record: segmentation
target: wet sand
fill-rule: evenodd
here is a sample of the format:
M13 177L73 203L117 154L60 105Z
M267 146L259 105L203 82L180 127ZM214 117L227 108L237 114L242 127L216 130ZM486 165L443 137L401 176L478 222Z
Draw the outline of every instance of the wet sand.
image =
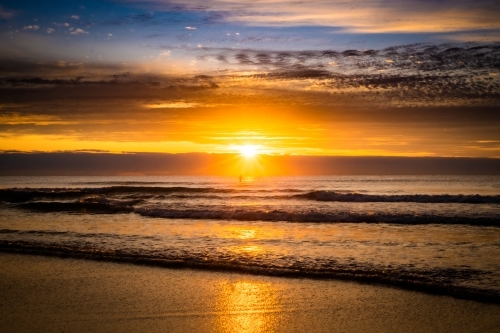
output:
M339 281L332 281L251 276L242 274L209 272L184 269L179 270L123 264L1 253L0 258L0 326L3 332L196 332L445 332L500 332L500 306L442 296L437 296L385 287Z

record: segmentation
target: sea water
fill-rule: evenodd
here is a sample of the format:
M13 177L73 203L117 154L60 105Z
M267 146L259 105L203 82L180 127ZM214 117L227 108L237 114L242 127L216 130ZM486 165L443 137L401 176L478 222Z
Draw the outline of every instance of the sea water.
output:
M500 301L500 176L351 176L273 177L235 177L104 177L0 177L0 250L5 251L138 263L171 267L237 271L242 273L314 278L357 280L496 302Z

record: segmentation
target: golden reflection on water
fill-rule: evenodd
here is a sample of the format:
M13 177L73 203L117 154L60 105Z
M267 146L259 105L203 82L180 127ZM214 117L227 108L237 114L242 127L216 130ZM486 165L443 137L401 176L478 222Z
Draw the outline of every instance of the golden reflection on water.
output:
M243 242L241 245L231 247L229 251L236 253L250 255L256 255L260 253L264 252L264 248L261 246L253 244L251 241L257 238L258 240L258 236L257 230L253 229L245 228L234 228L231 232L232 238L240 240Z
M281 227L270 225L251 225L248 223L240 222L235 222L233 225L223 224L212 225L212 232L214 237L226 239L233 239L245 242L250 242L254 240L259 240L282 239L285 234L285 230Z
M251 229L242 229L234 231L236 234L236 238L243 239L248 239L255 238L256 231Z
M237 281L224 283L217 298L216 303L217 310L220 314L217 319L217 331L224 332L254 333L263 332L274 332L279 321L281 305L277 300L276 290L269 284L261 282L247 281Z
M254 245L248 245L244 246L238 246L230 248L231 251L235 253L251 255L256 255L261 253L264 252L264 248L260 246Z

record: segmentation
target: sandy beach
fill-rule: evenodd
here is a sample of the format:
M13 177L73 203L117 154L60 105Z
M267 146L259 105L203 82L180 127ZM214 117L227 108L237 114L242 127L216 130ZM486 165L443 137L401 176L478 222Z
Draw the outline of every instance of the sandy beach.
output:
M0 324L3 332L106 332L110 331L131 332L367 332L500 332L500 306L384 287L339 281L277 278L181 269L177 270L124 264L13 254L0 254L0 291Z

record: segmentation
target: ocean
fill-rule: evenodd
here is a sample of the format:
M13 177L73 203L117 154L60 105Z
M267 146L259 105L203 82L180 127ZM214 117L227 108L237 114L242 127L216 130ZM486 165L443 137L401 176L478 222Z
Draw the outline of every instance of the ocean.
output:
M0 177L0 251L122 262L177 268L189 268L297 278L351 280L498 303L500 299L500 176L324 176L292 177L244 177L241 181L236 177L162 176L90 177Z

